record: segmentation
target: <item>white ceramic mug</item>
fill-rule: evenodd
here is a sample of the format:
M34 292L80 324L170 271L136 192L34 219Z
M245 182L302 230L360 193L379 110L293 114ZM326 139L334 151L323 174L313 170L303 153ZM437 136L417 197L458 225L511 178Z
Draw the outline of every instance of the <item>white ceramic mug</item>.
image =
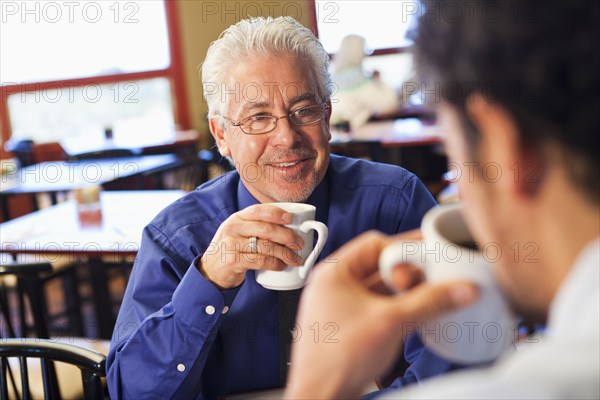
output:
M304 247L296 253L301 257L303 262L302 266L290 266L282 271L260 270L256 271L256 281L264 287L268 289L277 290L291 290L300 288L304 286L309 272L310 272L323 248L328 236L328 229L326 225L315 220L316 208L312 205L300 203L271 203L271 204L293 214L293 221L285 226L292 229L301 237L304 242ZM317 232L318 238L316 243L313 249L313 230Z
M488 252L477 249L463 218L460 203L433 208L424 216L421 227L425 242L397 242L388 246L380 255L379 266L382 279L391 287L392 270L398 263L410 263L423 268L427 282L438 283L455 280L463 280L475 282L479 288L479 297L476 303L466 308L441 315L434 319L428 320L417 327L425 345L432 351L446 360L466 364L474 364L492 361L513 346L516 325L514 316L493 275L492 265L499 257L498 248L492 244L483 247Z

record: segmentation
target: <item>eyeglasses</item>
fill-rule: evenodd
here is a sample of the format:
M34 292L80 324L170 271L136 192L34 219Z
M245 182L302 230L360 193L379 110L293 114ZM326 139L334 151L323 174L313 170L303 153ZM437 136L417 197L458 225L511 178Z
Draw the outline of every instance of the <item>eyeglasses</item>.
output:
M277 117L272 115L264 115L262 114L250 116L239 121L234 121L224 116L221 116L230 122L232 126L239 127L245 134L252 135L258 135L270 132L276 128L278 120L284 118L288 118L291 124L295 126L304 126L314 124L324 119L326 109L330 108L328 104L323 103L321 104L300 108L291 112L287 115Z

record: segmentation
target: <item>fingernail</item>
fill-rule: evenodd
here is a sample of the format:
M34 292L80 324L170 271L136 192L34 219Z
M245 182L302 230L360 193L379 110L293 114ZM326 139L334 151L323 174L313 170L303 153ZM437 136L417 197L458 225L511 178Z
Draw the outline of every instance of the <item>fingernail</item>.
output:
M287 213L282 214L282 218L283 222L287 223L291 223L293 220L293 215L291 213Z
M464 284L455 286L452 290L451 295L454 302L458 305L465 305L471 303L476 299L477 291L472 285Z

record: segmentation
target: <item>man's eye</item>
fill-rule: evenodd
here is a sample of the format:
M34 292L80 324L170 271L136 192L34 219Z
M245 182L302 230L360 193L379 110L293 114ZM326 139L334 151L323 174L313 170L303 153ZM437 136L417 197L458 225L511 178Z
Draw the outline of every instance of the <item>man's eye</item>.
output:
M253 122L263 122L268 121L271 117L268 115L257 115L250 117L250 121Z
M305 108L300 109L296 111L295 110L295 114L300 117L307 116L312 114L316 111L312 108L314 107L307 107Z

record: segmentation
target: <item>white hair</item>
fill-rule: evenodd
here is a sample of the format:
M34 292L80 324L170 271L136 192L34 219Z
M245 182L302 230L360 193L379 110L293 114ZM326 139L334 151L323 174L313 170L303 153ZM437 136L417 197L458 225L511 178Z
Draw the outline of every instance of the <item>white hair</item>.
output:
M329 56L312 32L293 18L285 16L273 19L261 17L246 19L239 22L225 30L216 41L211 44L201 70L204 96L207 102L209 111L209 118L213 116L224 112L225 105L221 98L226 75L231 67L242 60L252 57L261 56L265 57L270 56L291 55L303 57L308 60L314 71L317 80L319 95L323 101L329 101L332 91L332 85L329 70Z

